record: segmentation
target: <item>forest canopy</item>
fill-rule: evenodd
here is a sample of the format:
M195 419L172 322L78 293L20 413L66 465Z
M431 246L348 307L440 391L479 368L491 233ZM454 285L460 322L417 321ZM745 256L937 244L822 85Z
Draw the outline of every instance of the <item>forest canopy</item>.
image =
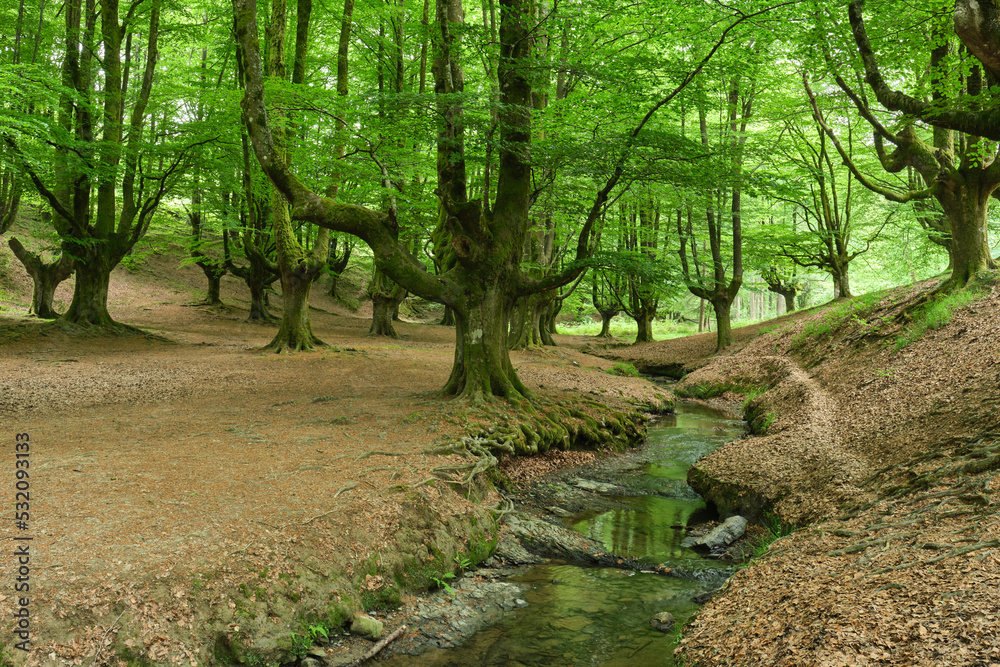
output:
M312 333L308 303L314 282L335 279L353 262L368 266L367 296L373 303L372 334L394 336L393 319L408 293L437 304L456 331L456 361L444 393L470 398L531 396L510 365L509 349L551 343L558 318L599 316L605 326L621 312L636 321L636 342L652 340L654 322L713 316L719 350L729 345L731 321L764 316L757 302L768 294L780 311L942 273L941 291L960 289L995 270L996 221L989 208L1000 183L996 2L694 2L663 0L622 5L601 0L436 0L252 1L177 4L160 0L69 0L63 4L21 0L0 12L0 230L36 285L31 311L62 326L130 330L107 310L110 274L149 235L181 225L186 253L206 274L208 302L219 303L219 279L228 272L244 280L253 298L250 319L278 324L271 351L309 350L324 343ZM54 287L73 276L73 300L63 314L52 308ZM280 286L281 313L272 314L266 297L272 285Z

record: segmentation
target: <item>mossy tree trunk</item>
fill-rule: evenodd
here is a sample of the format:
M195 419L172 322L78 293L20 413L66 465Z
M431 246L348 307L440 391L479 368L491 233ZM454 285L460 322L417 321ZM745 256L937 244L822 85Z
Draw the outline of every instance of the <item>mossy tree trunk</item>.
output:
M612 308L613 309L599 309L598 312L602 320L601 332L596 337L605 338L611 338L610 326L613 318L619 314L620 310Z
M369 335L376 336L398 337L393 324L399 306L406 297L407 290L394 283L384 272L376 269L367 289L372 300L373 312Z
M277 334L264 349L273 352L307 351L325 345L312 331L309 309L309 297L312 284L321 273L326 263L329 249L329 229L321 228L311 251L307 251L297 237L298 231L292 221L285 193L272 184L271 199L271 221L282 290L282 318ZM284 79L286 74L285 49L287 18L287 4L285 0L274 0L271 5L271 17L268 32L269 45L268 72L275 79ZM302 84L304 73L303 62L306 54L311 6L310 0L299 0L292 84ZM273 135L280 159L285 162L288 158L282 153L286 143L294 140L294 134L277 125Z
M72 275L74 263L68 252L63 251L58 258L51 262L45 262L41 256L26 249L17 238L10 238L8 244L33 281L33 289L32 302L29 312L43 319L55 319L59 317L53 307L54 292L58 285Z

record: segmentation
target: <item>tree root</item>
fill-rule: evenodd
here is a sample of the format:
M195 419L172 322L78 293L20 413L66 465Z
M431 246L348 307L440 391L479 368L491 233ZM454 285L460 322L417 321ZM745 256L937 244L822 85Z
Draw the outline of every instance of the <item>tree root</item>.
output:
M917 532L909 532L905 533L899 533L870 539L839 549L828 552L824 556L836 556L847 555L860 552L876 546L883 546L892 540L903 539L907 539L920 534Z
M961 556L972 552L995 547L1000 547L1000 539L996 539L965 546L955 549L944 554L930 559L918 561L910 561L898 565L875 569L869 575L877 575L917 566L928 566L949 558ZM943 548L947 548L948 545L939 545Z

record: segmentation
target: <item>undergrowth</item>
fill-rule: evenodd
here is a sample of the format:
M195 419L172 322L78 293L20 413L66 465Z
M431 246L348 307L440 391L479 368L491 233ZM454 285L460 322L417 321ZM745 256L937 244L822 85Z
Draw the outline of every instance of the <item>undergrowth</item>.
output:
M898 352L921 338L929 331L943 327L949 322L954 311L968 305L984 295L983 290L976 288L971 288L952 292L938 296L914 312L912 320L896 338L894 349Z
M639 377L639 372L633 364L629 362L616 362L610 370L608 370L608 373L615 375L626 377Z
M675 395L682 398L705 399L717 397L727 392L732 392L747 395L748 397L745 403L766 391L766 387L762 387L751 383L745 383L737 381L727 381L722 383L708 382L703 382L684 387L677 386L674 390Z
M753 554L750 558L751 562L759 558L764 554L771 544L781 538L794 533L794 527L782 521L779 515L773 512L768 512L762 517L761 524L764 529L764 533L755 541Z

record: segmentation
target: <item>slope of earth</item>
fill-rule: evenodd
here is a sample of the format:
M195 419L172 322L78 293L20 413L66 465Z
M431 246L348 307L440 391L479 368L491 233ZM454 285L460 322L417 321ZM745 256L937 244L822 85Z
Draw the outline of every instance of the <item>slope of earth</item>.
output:
M16 432L30 437L30 515L18 535L30 537L30 653L16 649L11 620L22 604L9 586L17 575L14 558L2 559L2 661L29 664L177 664L276 663L305 653L309 626L337 628L356 611L395 605L407 591L424 588L460 563L477 562L493 548L496 521L490 510L499 500L487 485L442 483L481 462L461 444L480 418L475 410L447 402L435 394L448 377L453 356L454 329L401 321L398 340L367 338L368 320L350 317L319 289L314 290L313 328L331 347L296 355L262 355L257 349L271 339L276 327L246 322L250 296L241 280L223 278L223 308L196 305L205 283L198 267L180 266L176 255L154 255L132 270L116 269L108 298L113 317L158 335L116 338L43 333L38 321L22 316L31 284L14 270L7 278L0 324L0 417L10 478L14 477ZM669 401L669 395L646 381L609 375L610 362L563 348L515 353L512 358L526 384L553 401L585 394L622 411ZM71 282L57 292L56 309L65 308L71 294Z
M699 394L726 389L755 390L746 408L764 434L728 444L698 463L688 479L722 507L751 514L773 513L801 528L776 541L761 558L737 574L686 629L678 650L687 665L1000 665L1000 374L1000 288L986 287L970 305L953 310L949 322L898 348L896 338L921 318L918 303L936 284L925 283L877 296L836 303L799 322L779 326L731 354L721 355L685 378L677 390Z

